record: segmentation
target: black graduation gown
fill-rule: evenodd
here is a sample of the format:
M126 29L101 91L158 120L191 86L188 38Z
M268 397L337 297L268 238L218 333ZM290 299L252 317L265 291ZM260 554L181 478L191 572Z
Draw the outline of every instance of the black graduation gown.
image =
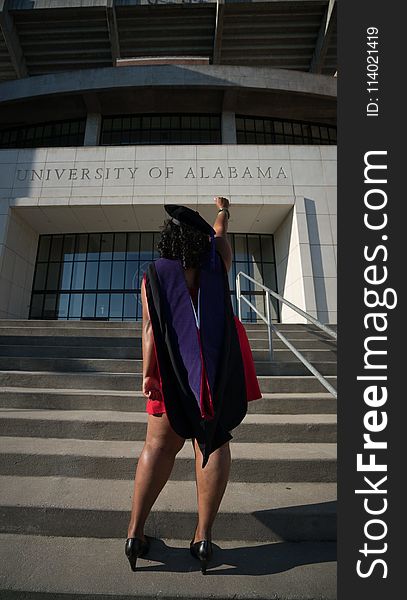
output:
M228 276L222 257L216 251L215 268L211 268L209 256L200 270L200 300L199 304L200 326L198 335L194 312L182 265L180 260L160 258L148 264L145 282L148 306L153 332L165 406L168 419L175 432L182 437L196 439L203 455L202 468L206 465L210 454L233 437L229 431L240 424L247 412L247 396L243 362L230 295ZM211 420L203 418L199 406L199 384L203 359L207 375L215 415Z

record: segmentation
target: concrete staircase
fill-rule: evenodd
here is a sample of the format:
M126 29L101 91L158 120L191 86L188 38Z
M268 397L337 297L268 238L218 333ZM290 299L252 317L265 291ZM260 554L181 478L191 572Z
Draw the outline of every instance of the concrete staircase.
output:
M187 440L177 458L170 480L160 494L147 521L146 534L155 537L148 559L138 559L138 573L132 573L124 553L136 462L143 446L147 419L145 399L141 393L141 323L69 321L0 321L0 411L2 452L0 458L0 548L4 574L0 586L0 598L25 599L76 599L179 598L334 599L336 595L335 553L336 545L336 401L277 338L274 342L275 361L268 363L267 332L262 324L246 324L264 398L249 403L249 411L242 424L231 433L232 466L230 480L213 529L216 555L204 580L197 562L189 555L189 545L196 523L196 495L192 441ZM335 386L336 378L336 344L326 335L310 325L279 325L280 329Z

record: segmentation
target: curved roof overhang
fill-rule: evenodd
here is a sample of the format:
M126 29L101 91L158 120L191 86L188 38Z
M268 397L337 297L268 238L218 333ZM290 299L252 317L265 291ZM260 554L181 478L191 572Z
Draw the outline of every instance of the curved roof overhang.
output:
M121 90L143 88L185 88L226 90L230 89L274 91L336 99L337 89L337 79L330 76L290 70L261 67L219 65L148 65L86 69L36 76L0 83L0 102L6 103L34 98L102 91L103 90Z

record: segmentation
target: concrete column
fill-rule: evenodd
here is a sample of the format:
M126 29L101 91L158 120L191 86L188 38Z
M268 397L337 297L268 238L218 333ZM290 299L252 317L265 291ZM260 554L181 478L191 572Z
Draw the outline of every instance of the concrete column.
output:
M0 201L0 318L19 319L28 319L38 239L38 233L14 211L8 205L8 200Z
M87 113L87 118L86 123L84 145L87 146L95 146L99 145L100 136L102 119L102 115L99 113Z
M222 121L221 125L222 129L222 144L237 144L236 127L235 116L235 112L231 111L222 111Z

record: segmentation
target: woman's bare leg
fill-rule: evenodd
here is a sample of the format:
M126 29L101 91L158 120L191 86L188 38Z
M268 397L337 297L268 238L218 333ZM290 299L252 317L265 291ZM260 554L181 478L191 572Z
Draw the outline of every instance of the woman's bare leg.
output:
M202 454L195 438L193 442L195 454L195 468L197 489L198 509L198 522L195 533L194 542L204 539L211 540L211 530L227 485L230 471L231 457L229 442L227 442L211 454L205 467L202 470Z
M138 461L135 476L131 516L128 528L128 537L138 537L144 540L144 525L154 503L169 477L173 468L175 457L184 444L185 439L179 436L172 428L165 413L161 415L148 415L148 421L146 438L144 446Z

